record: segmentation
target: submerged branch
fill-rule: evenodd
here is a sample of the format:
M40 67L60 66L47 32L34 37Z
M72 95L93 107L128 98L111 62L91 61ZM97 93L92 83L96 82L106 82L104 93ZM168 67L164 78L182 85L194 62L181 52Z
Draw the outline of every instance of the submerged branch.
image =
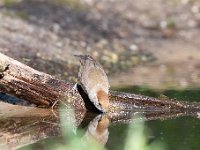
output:
M54 104L61 102L72 105L75 109L80 110L84 110L93 108L89 103L87 95L85 95L81 89L72 92L74 84L65 82L66 81L59 80L52 76L42 72L38 71L9 57L5 55L0 53L0 91L4 93L12 95L30 102L36 104L37 106L50 107ZM196 111L200 110L199 103L193 104L172 100L162 100L155 98L134 94L122 93L118 92L110 91L110 103L111 101L110 110L111 112L121 110L144 110L148 111L152 110L167 111L165 110L174 111L192 110Z

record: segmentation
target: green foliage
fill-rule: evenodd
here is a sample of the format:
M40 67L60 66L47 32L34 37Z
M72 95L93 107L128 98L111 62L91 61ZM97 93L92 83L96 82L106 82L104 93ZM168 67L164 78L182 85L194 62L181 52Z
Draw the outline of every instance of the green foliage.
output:
M150 144L148 144L148 142L147 138L148 132L147 128L145 128L144 123L141 119L140 123L139 120L137 123L130 125L128 135L127 137L125 146L124 150L134 150L132 149L139 150L164 150L164 145L162 143L158 142L157 141Z

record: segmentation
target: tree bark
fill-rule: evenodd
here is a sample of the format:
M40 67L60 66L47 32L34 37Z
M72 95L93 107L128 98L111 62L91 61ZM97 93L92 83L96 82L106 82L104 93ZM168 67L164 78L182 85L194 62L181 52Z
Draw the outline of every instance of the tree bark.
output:
M66 101L70 104L74 105L76 108L81 109L85 109L85 105L77 91L75 91L74 95L71 94L73 85L72 83L67 83L63 81L56 79L52 76L38 71L31 68L19 62L0 53L0 91L17 97L25 100L40 106L49 107L53 105L56 101L63 99L67 99ZM75 102L76 99L76 104Z
M36 70L9 57L5 55L0 53L0 91L17 97L25 100L35 104L38 106L50 107L55 104L63 103L71 105L76 109L80 110L93 109L92 105L89 101L87 96L79 86L77 91L76 89L74 92L73 88L74 84L59 80L52 76L42 72ZM127 110L149 110L147 111L153 110L164 111L168 110L173 111L184 111L186 110L199 111L200 107L199 103L194 103L184 102L172 100L163 100L146 96L110 91L110 111Z

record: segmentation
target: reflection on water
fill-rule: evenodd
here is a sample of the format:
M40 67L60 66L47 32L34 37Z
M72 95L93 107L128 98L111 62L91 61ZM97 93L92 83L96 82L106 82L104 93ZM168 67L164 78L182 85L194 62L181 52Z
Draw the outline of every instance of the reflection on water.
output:
M199 134L194 131L198 129L198 125L193 123L199 120L193 118L194 121L191 123L192 117L197 116L193 113L189 114L184 113L162 112L120 112L116 114L111 113L106 115L101 115L86 113L84 120L81 115L76 115L76 120L80 120L78 122L76 121L78 129L84 131L81 136L81 140L86 140L90 138L105 146L106 148L119 150L123 149L127 135L129 123L136 123L142 120L146 120L145 125L151 129L151 134L148 138L148 140L153 141L158 139L163 142L167 144L172 144L177 147L177 143L176 145L177 140L181 142L181 141L187 137L187 143L191 143L194 139L198 142ZM35 137L35 141L31 141L30 143L36 143L30 146L34 149L48 149L47 145L49 145L49 143L54 144L62 143L62 138L60 137L61 133L59 131L59 124L55 124L55 121L51 117L51 121L47 119L42 120L39 126L35 124L36 127L31 129L37 130L39 127L40 132L38 132L37 139ZM182 132L187 130L192 131L189 135L188 132ZM182 120L184 122L179 122L178 120ZM186 115L190 117L182 117ZM41 139L43 141L36 142ZM75 134L78 132L72 132ZM43 134L40 133L43 131ZM171 128L174 127L174 129ZM33 136L36 137L36 135ZM46 135L46 137L43 136Z
M95 117L89 124L87 128L87 130L84 136L84 138L91 138L95 140L99 143L104 146L107 143L109 134L108 128L109 124L109 120L106 115L99 115Z
M163 112L155 111L157 112L132 111L110 112L106 114L96 114L87 112L83 112L77 111L75 114L74 126L75 130L82 130L81 139L83 140L87 140L90 138L105 146L108 149L123 150L128 131L128 127L130 123L136 123L141 120L145 120L145 126L150 129L150 133L147 139L150 143L157 140L161 141L166 144L167 149L173 150L186 150L191 149L196 150L200 149L200 142L199 144L200 132L199 125L200 121L198 117L199 112ZM0 143L1 141L0 150L6 145L10 148L18 148L33 143L30 148L37 149L48 149L48 144L52 149L51 145L54 144L63 143L60 130L60 119L54 116L51 110L46 109L40 109L34 110L37 108L30 108L29 112L24 117L23 109L22 105L19 109L23 112L20 114L12 116L8 111L9 116L3 118L1 116L0 127ZM6 111L2 112L6 116ZM71 117L69 113L66 117ZM189 99L193 99L192 95ZM10 109L11 111L13 106L11 106ZM145 95L149 95L146 92ZM178 95L180 99L181 95ZM16 110L19 108L13 108ZM42 116L38 114L44 114ZM78 132L72 132L75 134ZM179 91L181 94L185 95ZM25 110L27 113L27 108Z
M148 138L150 142L159 140L160 141L164 143L169 150L199 150L200 148L199 137L200 139L200 120L196 118L190 117L181 117L172 119L164 120L154 120L146 121L145 124L149 129L150 130L150 134ZM109 149L122 150L124 146L127 135L128 129L129 124L118 124L116 125L111 125L109 128L109 139L106 146Z
M162 118L155 120L151 120L145 121L145 125L149 128L151 132L150 131L149 139L150 141L155 140L159 140L163 142L169 150L199 150L200 148L200 141L199 143L200 135L200 125L199 114L197 111L197 113L189 116L181 115L178 117L171 118L163 120ZM180 100L195 101L199 101L200 103L200 89L196 89L174 90L158 91L147 89L148 88L131 87L133 88L124 89L120 89L120 91L132 92L140 94L142 94L150 96L158 97L162 94L166 95L168 97ZM127 132L128 124L119 124L115 125L111 125L109 128L110 136L109 134L109 139L106 146L110 149L114 149L119 150L123 149L124 143L124 141L127 135ZM119 141L118 136L121 140L120 144L116 145Z

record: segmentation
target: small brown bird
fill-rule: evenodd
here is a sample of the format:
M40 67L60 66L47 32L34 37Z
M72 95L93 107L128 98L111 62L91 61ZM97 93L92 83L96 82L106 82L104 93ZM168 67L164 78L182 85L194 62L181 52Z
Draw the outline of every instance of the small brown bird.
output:
M95 106L96 108L102 112L106 112L109 106L109 98L108 94L109 90L109 84L107 76L102 67L99 63L90 56L88 55L74 55L79 58L80 62L80 68L78 77L79 83L84 91L87 93L90 100Z

